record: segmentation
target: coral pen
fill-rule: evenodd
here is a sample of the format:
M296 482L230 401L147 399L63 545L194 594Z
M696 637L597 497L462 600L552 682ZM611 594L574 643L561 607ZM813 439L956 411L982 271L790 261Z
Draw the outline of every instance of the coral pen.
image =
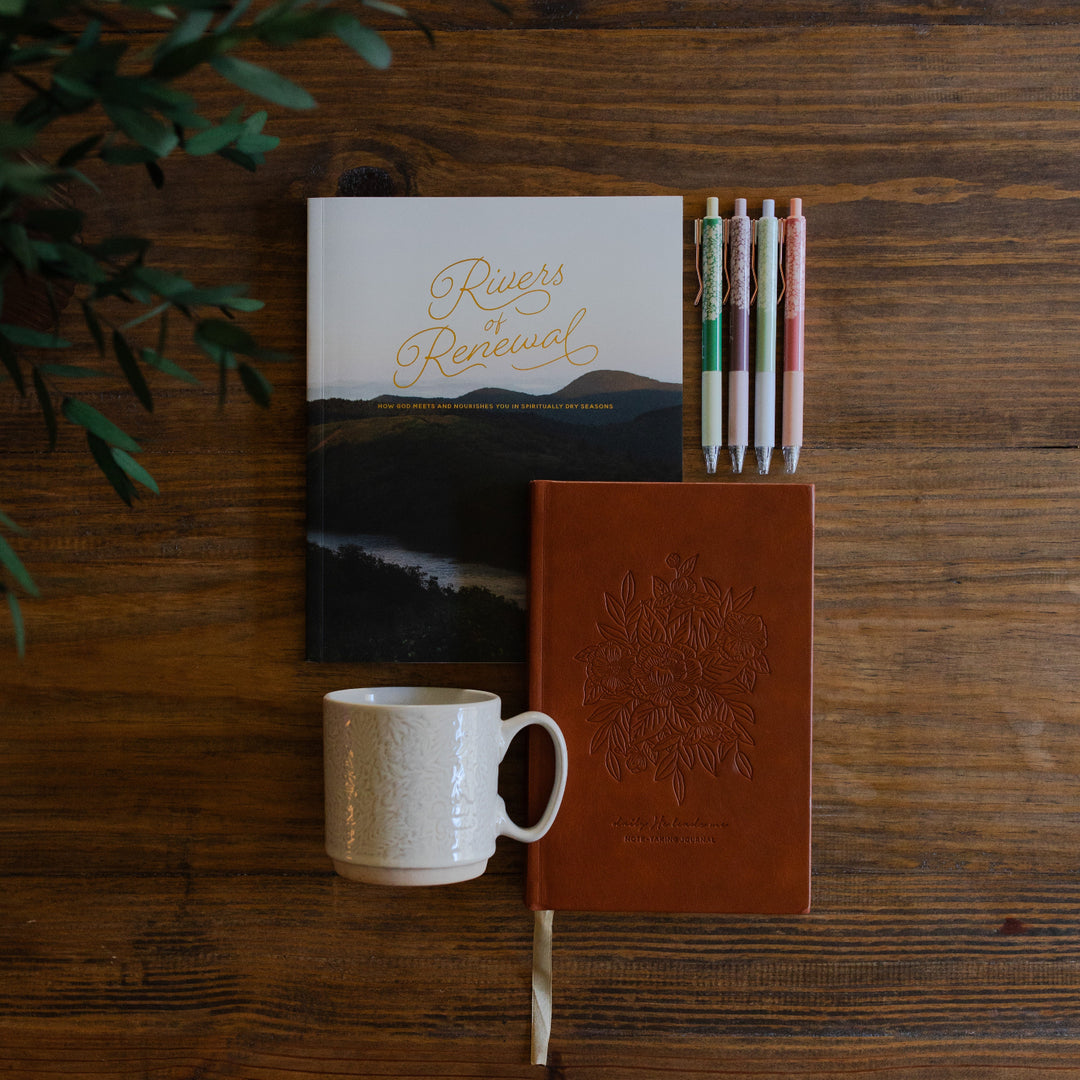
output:
M749 443L749 329L751 282L751 240L752 224L747 212L747 199L736 198L734 215L728 222L729 233L730 319L730 336L731 344L728 381L728 445L734 473L741 473L746 449Z
M803 399L806 219L802 214L802 201L798 198L791 198L788 218L784 221L785 289L783 390L782 448L786 473L795 473L803 437Z

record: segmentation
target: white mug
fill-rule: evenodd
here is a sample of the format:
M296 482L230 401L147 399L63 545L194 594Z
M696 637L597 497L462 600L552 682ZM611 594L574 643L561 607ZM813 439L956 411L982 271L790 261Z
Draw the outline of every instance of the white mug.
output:
M339 690L324 696L324 741L326 849L337 872L350 880L389 885L437 885L468 880L482 874L501 834L528 843L547 833L560 806L566 782L566 744L556 722L541 712L527 712L503 722L499 697L486 691L421 687L375 687ZM526 829L511 822L497 790L499 765L514 735L533 723L546 729L555 744L556 780L546 808L538 823Z

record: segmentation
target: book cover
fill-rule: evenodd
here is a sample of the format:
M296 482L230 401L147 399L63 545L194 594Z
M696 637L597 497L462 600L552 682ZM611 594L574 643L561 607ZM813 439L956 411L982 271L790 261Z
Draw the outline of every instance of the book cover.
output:
M536 483L532 485L532 568L530 622L530 705L557 719L569 749L568 781L560 814L547 835L529 847L526 900L533 909L755 913L799 913L809 908L814 487L794 484ZM551 751L540 738L530 740L529 798L534 819L550 787Z
M528 484L532 479L677 480L681 478L683 215L679 197L600 197L592 198L338 198L309 200L308 317L308 657L328 661L525 661L527 636Z

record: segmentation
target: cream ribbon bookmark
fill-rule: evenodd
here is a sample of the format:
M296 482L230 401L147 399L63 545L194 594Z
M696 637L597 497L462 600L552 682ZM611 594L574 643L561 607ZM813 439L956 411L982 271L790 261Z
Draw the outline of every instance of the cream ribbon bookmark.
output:
M546 1065L551 1024L552 1006L552 932L553 910L543 910L534 912L532 995L532 1065Z

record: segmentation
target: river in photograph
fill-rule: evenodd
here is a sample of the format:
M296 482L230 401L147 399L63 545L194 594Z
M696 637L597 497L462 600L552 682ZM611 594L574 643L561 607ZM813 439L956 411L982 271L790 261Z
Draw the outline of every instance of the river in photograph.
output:
M350 545L354 545L385 562L403 567L418 567L422 572L435 578L440 585L460 589L472 586L481 588L510 601L522 609L526 608L527 584L525 576L513 571L475 563L459 562L450 556L412 550L402 546L391 537L374 534L353 535L330 533L309 535L309 541L331 550L339 550Z

